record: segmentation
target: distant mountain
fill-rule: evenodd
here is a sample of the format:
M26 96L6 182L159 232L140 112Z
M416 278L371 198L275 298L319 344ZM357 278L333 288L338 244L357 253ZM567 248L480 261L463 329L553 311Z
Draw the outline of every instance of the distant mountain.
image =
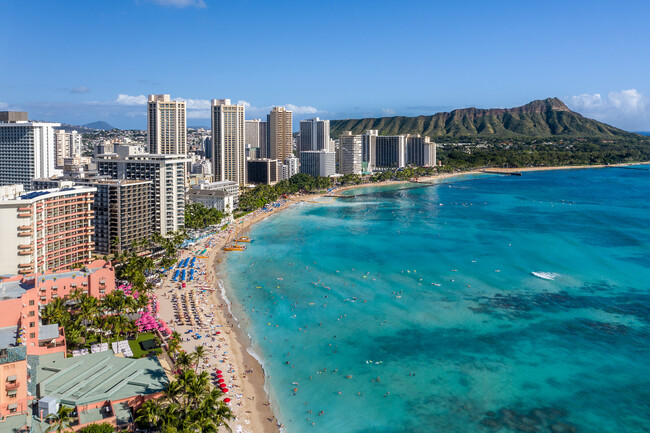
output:
M105 121L97 121L95 122L94 122L82 125L82 127L90 129L101 130L108 130L117 129Z
M429 116L407 117L401 116L357 119L335 120L330 121L331 135L336 138L344 132L349 130L356 134L360 134L369 129L379 130L380 135L418 134L434 138L465 138L478 137L493 138L562 137L607 138L640 138L637 135L585 117L570 110L559 98L549 98L542 100L536 100L522 106L508 109L487 109L469 108L434 114Z

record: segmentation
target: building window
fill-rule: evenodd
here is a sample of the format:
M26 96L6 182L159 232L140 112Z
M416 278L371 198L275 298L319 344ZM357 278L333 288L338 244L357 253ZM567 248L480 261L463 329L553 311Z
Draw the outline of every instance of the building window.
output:
M35 312L33 311L29 311L28 315L29 317L33 317L35 314Z
M33 300L29 300L29 306L33 306L35 305L35 301Z
M29 325L30 329L31 328L35 327L35 322L30 322Z
M31 339L35 338L36 336L36 334L34 333L30 333L29 335Z

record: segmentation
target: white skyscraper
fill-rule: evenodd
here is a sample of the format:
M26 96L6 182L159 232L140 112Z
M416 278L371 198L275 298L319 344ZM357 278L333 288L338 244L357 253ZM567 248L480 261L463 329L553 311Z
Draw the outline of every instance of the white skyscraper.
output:
M246 184L247 177L246 172L245 123L245 105L232 105L230 99L212 99L212 141L213 147L212 158L215 181L230 180L242 186Z
M339 172L342 174L362 174L362 135L354 135L349 131L345 131L339 138Z
M170 95L149 95L148 100L147 121L149 154L162 154L187 155L186 122L186 103L183 101L170 101Z
M31 180L37 178L48 178L54 175L56 157L54 135L54 128L61 124L28 121L26 112L0 112L0 185L22 184L26 190L31 189Z

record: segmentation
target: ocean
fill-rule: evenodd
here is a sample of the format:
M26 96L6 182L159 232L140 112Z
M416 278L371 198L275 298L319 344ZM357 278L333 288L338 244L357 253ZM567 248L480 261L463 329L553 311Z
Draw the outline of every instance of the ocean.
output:
M488 176L418 188L360 189L354 197L296 205L255 225L251 233L254 241L244 253L230 253L219 272L240 324L252 338L252 349L263 364L273 408L286 433L321 432L354 433L423 432L650 432L650 171L644 167L531 172L520 176Z

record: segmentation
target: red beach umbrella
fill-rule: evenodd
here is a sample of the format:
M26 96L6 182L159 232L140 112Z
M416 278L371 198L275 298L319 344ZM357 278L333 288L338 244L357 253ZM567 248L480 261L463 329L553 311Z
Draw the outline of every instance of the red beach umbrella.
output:
M222 372L222 370L218 369L216 371L217 374L221 374Z
M218 383L223 383L226 381L222 378L219 378L218 381Z
M223 375L221 374L217 374L217 378L219 379L223 378Z
M228 403L232 400L229 398L225 398L223 401L227 403Z
M222 388L222 390L225 394L226 393L229 391L227 388Z

